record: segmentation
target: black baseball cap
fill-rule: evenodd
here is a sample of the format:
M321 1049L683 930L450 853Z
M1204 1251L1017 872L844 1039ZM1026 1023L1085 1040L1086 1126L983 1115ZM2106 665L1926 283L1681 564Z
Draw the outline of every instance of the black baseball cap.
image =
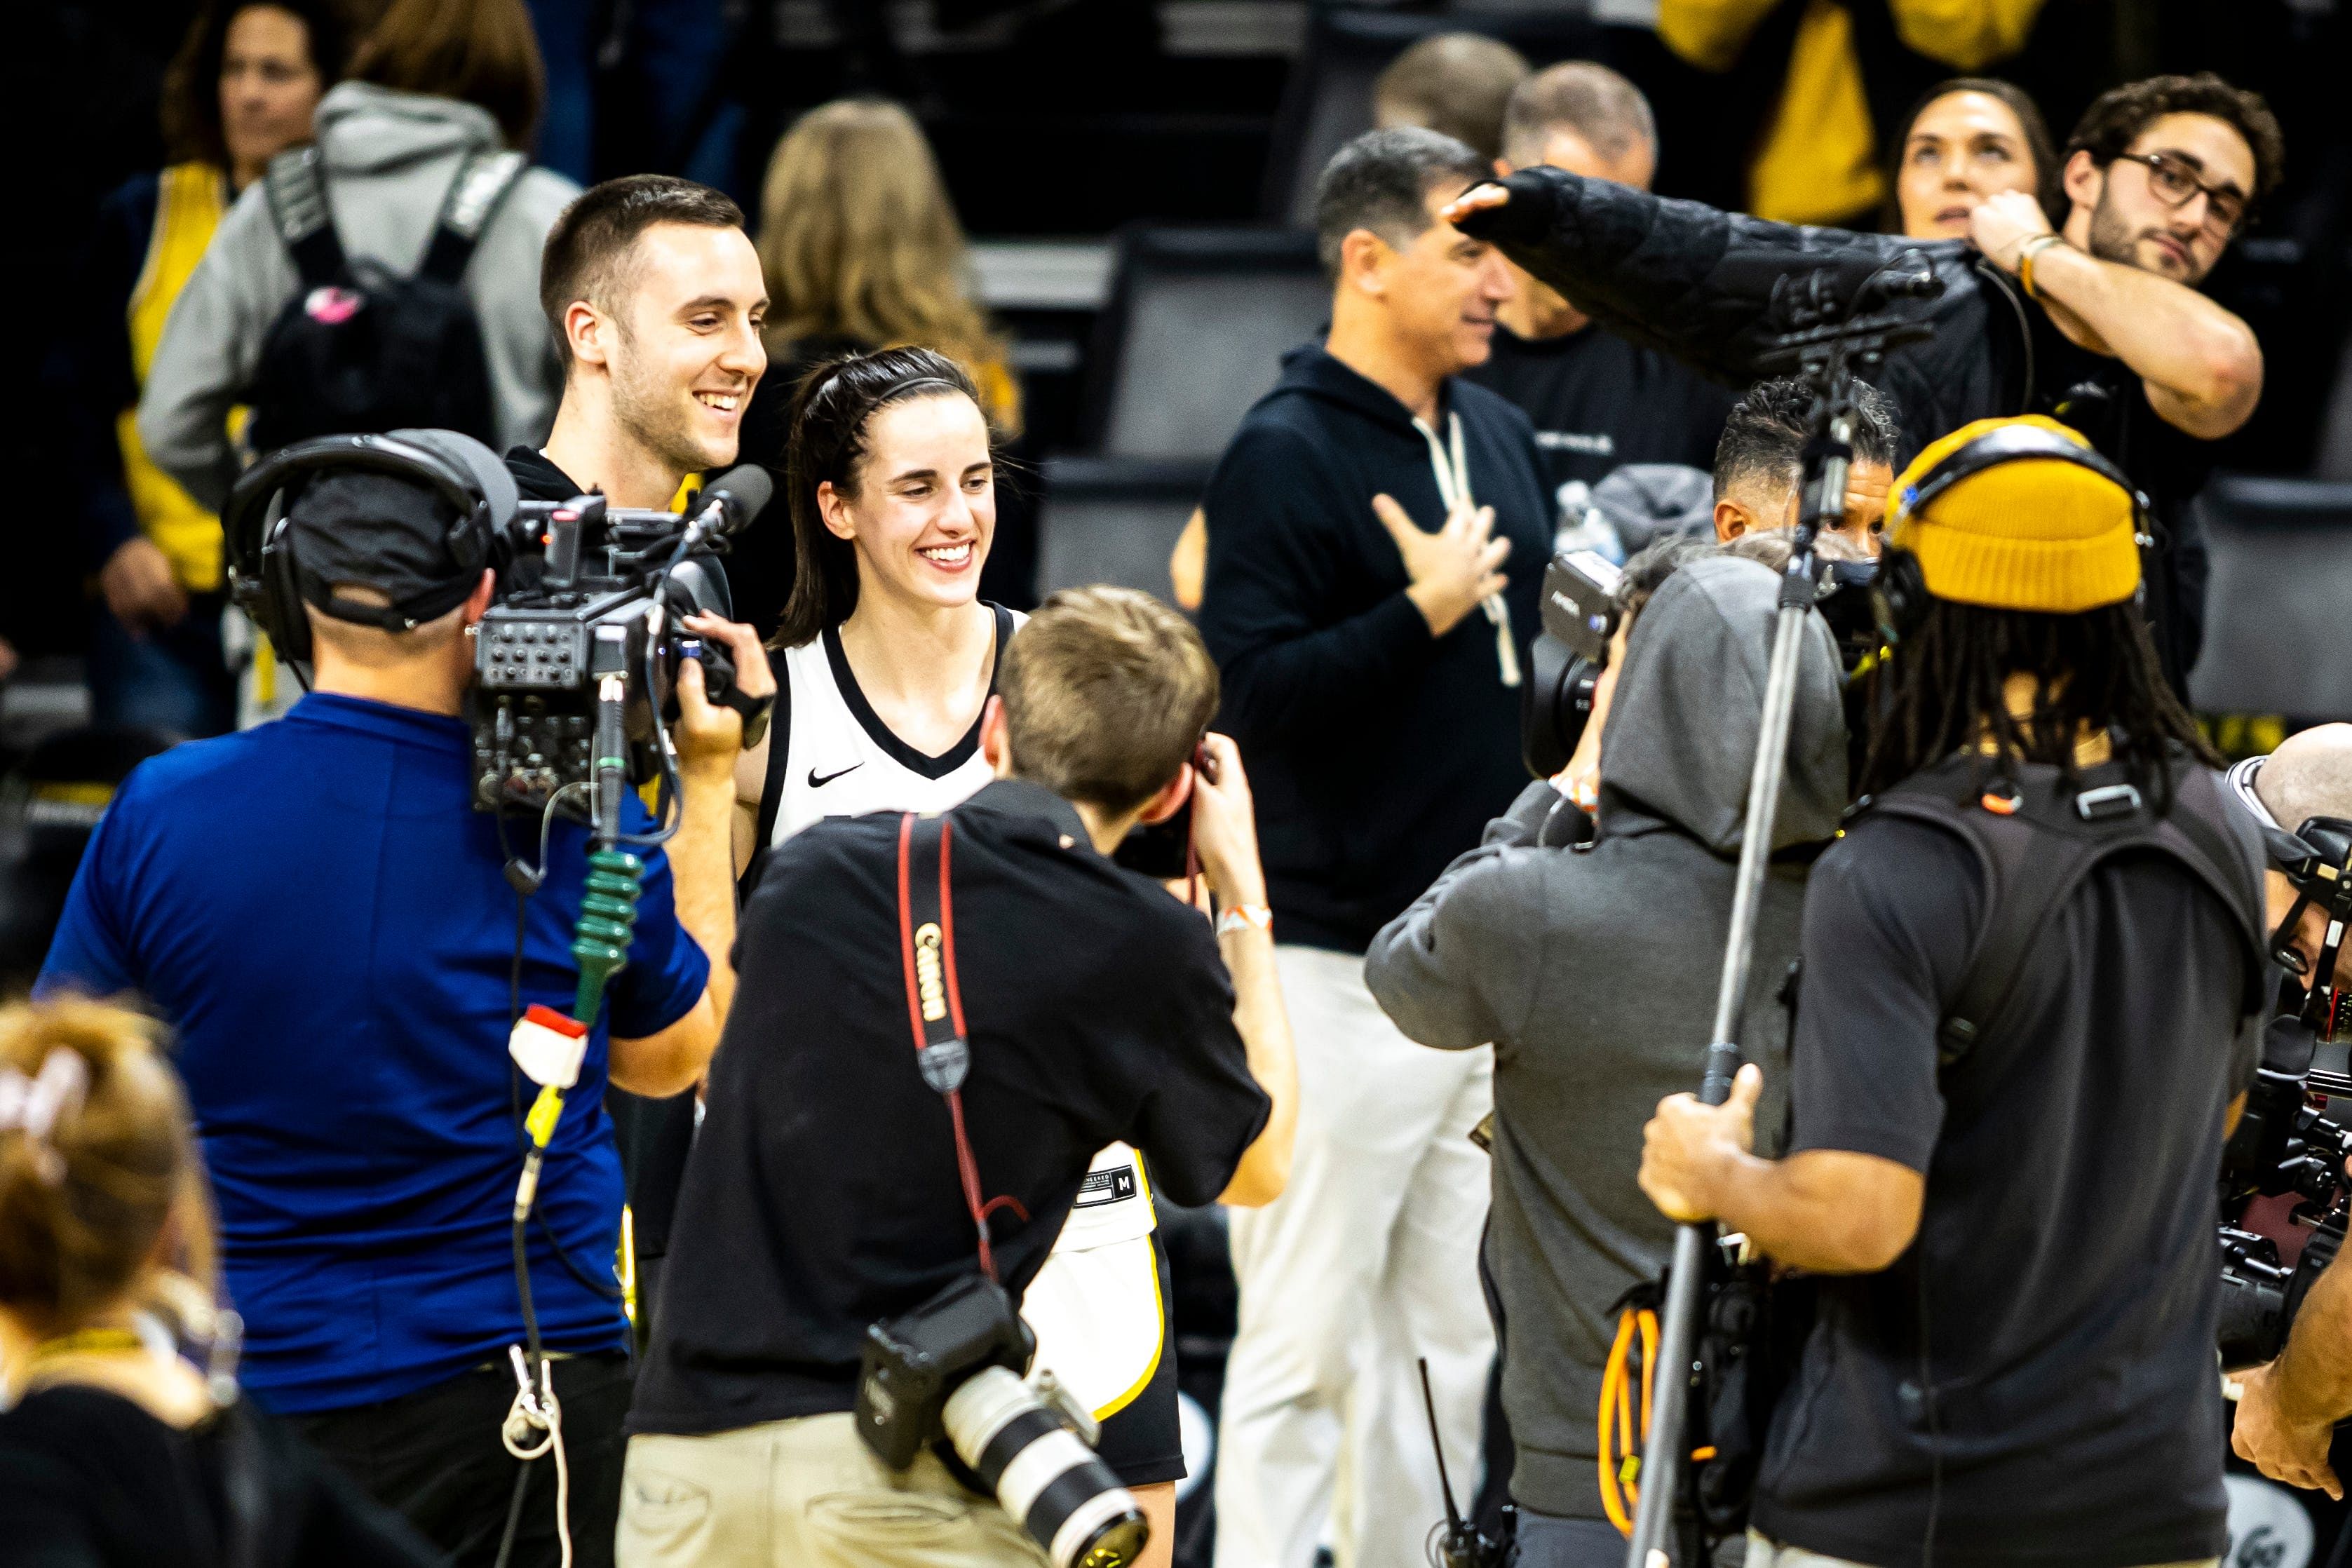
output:
M443 616L465 603L479 581L483 562L465 565L457 551L465 515L446 492L426 478L366 469L334 469L320 475L303 489L289 508L288 522L299 592L306 602L333 618L399 633ZM391 433L392 439L425 449L440 466L467 478L487 500L494 526L512 517L518 491L503 463L482 444L453 431L403 430ZM373 590L389 602L380 605L336 596L336 588L348 586Z

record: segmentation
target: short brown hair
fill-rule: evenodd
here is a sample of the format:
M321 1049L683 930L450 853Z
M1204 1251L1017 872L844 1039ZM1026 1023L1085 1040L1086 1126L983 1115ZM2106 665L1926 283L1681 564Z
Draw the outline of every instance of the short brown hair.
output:
M178 162L197 161L226 167L228 162L220 113L220 83L229 27L244 11L258 7L284 11L304 24L309 58L324 90L341 77L348 54L348 26L340 0L211 0L196 16L163 77L159 109L168 156Z
M1526 58L1507 44L1474 32L1433 34L1405 49L1379 74L1373 85L1375 121L1386 126L1410 124L1439 132L1467 145L1490 163L1501 151L1506 104L1530 69Z
M474 104L492 115L508 147L526 151L532 142L546 89L542 59L525 0L393 0L353 56L351 79L394 89L448 98Z
M1117 814L1135 809L1171 780L1197 747L1219 703L1219 672L1193 627L1173 609L1142 591L1099 584L1053 594L1011 640L999 678L1014 772L1069 799Z
M564 326L564 314L574 301L585 300L609 310L622 265L646 230L666 223L716 228L744 228L744 216L737 204L719 191L679 177L657 174L637 174L604 182L586 190L564 209L550 230L543 246L539 299L563 362L568 368L572 355Z
M2162 75L2125 84L2102 94L2085 110L2069 139L2065 156L2086 151L2099 165L2105 166L2128 151L2133 142L2157 119L2177 112L2207 115L2230 124L2246 140L2255 162L2255 189L2246 195L2256 200L2274 191L2284 175L2284 140L2276 118L2260 94L2237 89L2211 71L2192 75Z
M202 1216L201 1183L186 1105L176 1078L157 1049L161 1028L142 1015L96 1002L66 996L0 1009L0 1068L37 1079L55 1054L65 1053L85 1081L78 1104L69 1099L46 1130L0 1130L0 1301L47 1335L69 1331L116 1304L139 1279L175 1213ZM184 1238L197 1255L198 1272L210 1271L210 1226Z
M1606 159L1622 159L1639 143L1656 155L1657 132L1653 110L1638 87L1619 72L1592 61L1570 60L1551 66L1520 81L1508 99L1502 126L1503 153L1514 164L1526 165L1540 161L1547 134L1556 127L1572 131Z

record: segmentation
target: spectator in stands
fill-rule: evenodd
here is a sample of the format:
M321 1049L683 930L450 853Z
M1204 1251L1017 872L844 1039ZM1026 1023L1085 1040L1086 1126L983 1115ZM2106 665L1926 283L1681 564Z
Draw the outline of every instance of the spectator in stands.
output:
M1413 126L1435 131L1472 147L1481 157L1490 160L1501 154L1507 103L1530 70L1526 58L1507 44L1476 33L1454 32L1426 37L1404 50L1376 77L1372 94L1373 124L1376 129Z
M1882 148L1901 145L1899 115L1923 88L1952 70L1975 73L2023 50L2044 0L1890 0L1856 6L1809 0L1659 0L1657 35L1672 52L1693 66L1726 77L1725 117L1705 132L1718 145L1747 151L1738 206L1770 222L1857 226L1881 205L1886 191ZM1741 79L1778 89L1759 94L1740 90Z
M1923 253L1944 286L1938 298L1907 309L1937 328L1933 338L1893 351L1876 379L1902 412L1904 455L1971 420L2024 411L2053 414L2087 437L2150 499L2157 526L2143 603L2168 683L2182 692L2201 644L2207 554L2193 501L2215 463L2213 444L2252 417L2264 384L2262 349L2247 324L2197 289L2282 174L2284 139L2263 100L2210 74L2155 77L2111 89L2091 104L2071 135L2063 182L2070 210L2062 229L2053 230L2037 199L2019 190L1990 195L1970 215L1970 239L1982 259L1942 247ZM1770 292L1810 276L1853 275L1914 248L1899 237L1790 227L1684 205L1668 210L1643 194L1555 170L1525 170L1471 195L1451 215L1593 312L1722 377L1753 378L1769 337Z
M349 79L321 99L315 120L328 202L343 251L405 274L417 268L459 171L475 154L530 147L541 98L541 65L523 0L394 0L354 54ZM265 188L257 185L240 197L183 290L158 346L141 400L138 432L152 458L204 506L218 507L240 468L227 417L252 380L269 328L300 288L294 262L274 223ZM489 374L499 446L539 442L547 435L562 387L562 369L538 305L540 245L577 186L547 170L522 173L483 227L466 279Z
M800 380L812 365L840 355L899 346L928 347L963 364L978 388L999 450L1019 440L1023 401L1006 342L970 292L971 264L965 237L929 142L912 116L896 103L867 99L837 100L807 112L780 140L770 161L761 196L758 246L771 301L765 337L772 363L743 417L742 458L772 467L782 480L788 431L787 411ZM793 583L793 541L781 508L737 540L728 565L736 615L767 635L777 626ZM1013 488L999 483L999 529L982 587L983 595L1019 608L1034 605L1034 510Z
M213 1234L186 1103L149 1019L132 1011L72 999L0 1010L0 1378L12 1402L0 1418L0 1532L9 1562L83 1568L302 1568L330 1561L348 1568L428 1568L444 1561L400 1519L372 1501L280 1426L183 1356L235 1355L211 1302Z
M1727 544L1753 532L1794 529L1798 521L1804 448L1809 439L1812 393L1804 380L1790 377L1759 383L1741 397L1725 422L1713 460L1715 537ZM1823 530L1824 536L1833 533L1850 549L1839 552L1849 559L1874 559L1878 555L1900 430L1892 403L1868 384L1856 384L1853 459L1842 525Z
M1491 358L1466 375L1516 403L1533 423L1565 524L1580 520L1590 488L1626 463L1675 463L1705 470L1709 465L1734 395L1670 358L1596 325L1557 291L1514 268L1518 290L1498 309ZM1549 68L1521 82L1507 102L1498 174L1541 163L1647 190L1656 164L1657 132L1648 103L1632 81L1601 65L1572 60Z
M1889 230L1917 239L1969 238L1971 216L1988 196L2016 190L2037 198L2055 223L2065 216L2057 156L2044 120L2030 96L2011 83L1990 79L1961 77L1929 89L1906 119L1891 152Z
M1367 1568L1421 1564L1427 1530L1443 1513L1413 1358L1428 1357L1445 1446L1456 1476L1473 1472L1479 1403L1494 1345L1475 1269L1488 1173L1466 1135L1491 1105L1489 1053L1429 1053L1399 1035L1364 988L1366 945L1520 789L1517 690L1551 536L1549 488L1525 416L1460 374L1486 359L1496 310L1512 289L1502 259L1433 216L1491 167L1465 144L1424 129L1396 129L1359 136L1323 172L1317 192L1318 248L1334 285L1330 334L1286 356L1280 383L1246 415L1205 494L1209 546L1201 630L1225 681L1223 727L1251 754L1281 977L1297 1036L1302 1108L1290 1187L1272 1206L1233 1218L1241 1316L1223 1394L1216 1500L1221 1568L1290 1568L1311 1560L1342 1469L1352 1477L1350 1514L1330 1521L1342 1560Z
M166 77L161 114L173 163L129 180L102 204L81 273L89 292L80 320L68 325L76 405L69 410L81 492L79 515L103 604L93 623L88 670L95 721L150 727L189 737L220 732L235 722L235 687L222 651L223 562L218 519L147 458L134 426L140 391L173 305L233 198L256 182L272 157L310 139L320 97L341 74L347 48L341 9L331 0L215 1L198 15Z

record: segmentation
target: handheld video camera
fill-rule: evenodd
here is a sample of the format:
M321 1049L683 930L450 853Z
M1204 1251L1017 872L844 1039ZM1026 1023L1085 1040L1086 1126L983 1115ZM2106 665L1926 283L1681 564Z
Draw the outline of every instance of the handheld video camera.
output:
M1139 1556L1150 1532L1139 1502L1092 1448L1099 1434L1093 1418L1047 1371L1028 1374L1036 1342L1001 1286L977 1272L954 1282L914 1311L867 1329L856 1403L856 1426L871 1451L891 1468L904 1470L928 1447L945 1438L970 1482L991 1494L1045 1551L1055 1568L1123 1568Z
M613 508L598 494L556 502L521 500L502 460L476 440L452 431L404 430L383 435L332 436L289 445L261 460L238 481L223 513L232 595L306 686L312 653L289 518L307 486L329 472L374 472L430 489L457 512L446 542L460 569L496 573L496 595L474 637L477 684L468 700L477 809L546 808L567 791L593 789L600 756L621 756L627 783L641 785L671 769L667 736L680 658L698 658L709 698L736 707L753 726L768 708L736 689L730 660L682 628L687 615L730 616L726 583L716 559L768 501L772 486L764 470L751 465L720 475L686 512ZM614 697L620 733L599 744L600 703Z
M2258 760L2231 769L2229 781L2260 820L2272 864L2294 886L2297 900L2271 936L2271 957L2286 972L2280 982L2277 1012L2265 1029L2262 1060L2238 1127L2225 1149L2220 1233L2223 1289L2220 1342L2225 1366L2252 1365L2275 1358L2312 1284L2341 1248L2352 1210L2352 1192L2344 1169L2352 1153L2352 1131L2328 1116L2329 1097L2352 1093L2352 1076L2315 1066L2317 1047L2339 1038L2352 1013L2332 978L2352 914L2352 820L2313 816L2290 834L2277 826L2251 789ZM2244 1226L2246 1208L2256 1197L2299 1196L2289 1221L2311 1230L2295 1262L2287 1265L2274 1241ZM2326 914L2326 934L2315 961L2307 963L2290 940L2307 910L2315 906Z

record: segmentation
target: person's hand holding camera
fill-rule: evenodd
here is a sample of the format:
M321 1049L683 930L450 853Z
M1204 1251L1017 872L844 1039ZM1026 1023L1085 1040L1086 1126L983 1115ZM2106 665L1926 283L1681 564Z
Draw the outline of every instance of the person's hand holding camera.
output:
M2340 1501L2344 1488L2328 1462L2335 1424L2326 1416L2295 1409L2279 1374L2281 1363L2273 1362L2236 1375L2240 1389L2231 1440L2235 1454L2254 1465L2264 1476L2301 1489L2325 1491Z
M1499 569L1510 552L1510 540L1492 538L1494 513L1492 507L1457 510L1435 533L1422 530L1393 498L1381 493L1371 500L1375 513L1395 542L1409 579L1407 594L1430 626L1433 637L1444 637L1486 598L1504 590L1507 581Z
M1267 897L1255 832L1254 802L1237 747L1230 737L1213 732L1204 737L1195 770L1192 795L1192 835L1205 882L1227 908L1242 905L1265 906Z
M707 692L703 667L698 659L681 659L677 675L679 720L673 732L682 779L698 782L714 779L732 795L735 761L743 745L743 717L732 707L711 700ZM709 616L686 616L682 626L707 642L720 646L733 664L736 689L752 700L772 696L778 688L765 653L752 627Z

